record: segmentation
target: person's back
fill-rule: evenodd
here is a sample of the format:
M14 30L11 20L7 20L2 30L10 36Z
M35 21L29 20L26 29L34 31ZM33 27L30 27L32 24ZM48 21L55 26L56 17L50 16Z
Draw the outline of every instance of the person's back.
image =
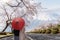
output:
M14 40L19 40L19 32L21 31L17 30L13 30L14 36Z

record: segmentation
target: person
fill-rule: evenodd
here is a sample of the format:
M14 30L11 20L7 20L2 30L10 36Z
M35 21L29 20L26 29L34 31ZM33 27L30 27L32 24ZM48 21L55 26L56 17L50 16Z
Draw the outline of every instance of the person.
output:
M19 32L21 31L17 30L13 30L14 36L14 40L19 40Z
M23 37L24 33L23 31L22 31L25 25L25 23L24 19L23 19L19 17L17 18L15 18L13 19L11 25L12 23L12 27L14 35L14 40L22 40L24 39L24 36ZM21 35L22 33L23 35ZM23 38L23 39L22 39L22 38Z

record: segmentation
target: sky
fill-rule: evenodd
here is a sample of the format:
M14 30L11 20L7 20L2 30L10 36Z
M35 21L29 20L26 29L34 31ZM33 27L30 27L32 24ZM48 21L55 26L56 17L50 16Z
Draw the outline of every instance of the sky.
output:
M34 20L32 21L31 22L30 25L28 27L26 27L26 31L30 31L33 30L34 28L39 28L36 26L41 25L43 23L47 21L48 22L48 21L55 21L58 20L60 18L60 0L34 0L35 3L40 3L41 2L41 5L43 9L40 10L38 10L38 13L37 16L34 16ZM7 0L2 0L2 2L8 2ZM8 30L8 27L6 31L10 31L10 29ZM30 2L33 3L33 2ZM40 9L38 8L38 9ZM45 9L45 8L47 8Z
M41 6L44 8L47 8L45 9L41 9L44 11L42 12L39 11L38 14L39 12L38 16L33 17L35 18L34 22L33 20L29 27L27 27L27 30L30 31L36 28L38 28L38 25L40 25L44 23L45 22L46 24L46 20L48 23L48 21L52 22L57 23L56 20L58 20L60 17L60 0L37 0L39 1L36 0L37 3L41 2Z

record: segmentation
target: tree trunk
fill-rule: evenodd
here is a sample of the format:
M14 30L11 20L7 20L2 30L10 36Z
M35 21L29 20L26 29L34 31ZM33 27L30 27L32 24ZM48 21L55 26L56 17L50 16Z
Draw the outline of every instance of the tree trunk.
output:
M10 21L9 24L7 19L6 24L5 28L1 31L4 32L11 23Z
M4 32L9 25L10 24L6 23L6 27L1 31Z

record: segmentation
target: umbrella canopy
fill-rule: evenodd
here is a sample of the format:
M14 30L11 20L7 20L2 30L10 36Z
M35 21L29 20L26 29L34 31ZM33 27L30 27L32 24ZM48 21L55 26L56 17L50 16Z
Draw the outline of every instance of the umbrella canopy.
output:
M12 28L15 30L23 30L21 29L25 26L25 22L23 18L14 18L12 21Z

